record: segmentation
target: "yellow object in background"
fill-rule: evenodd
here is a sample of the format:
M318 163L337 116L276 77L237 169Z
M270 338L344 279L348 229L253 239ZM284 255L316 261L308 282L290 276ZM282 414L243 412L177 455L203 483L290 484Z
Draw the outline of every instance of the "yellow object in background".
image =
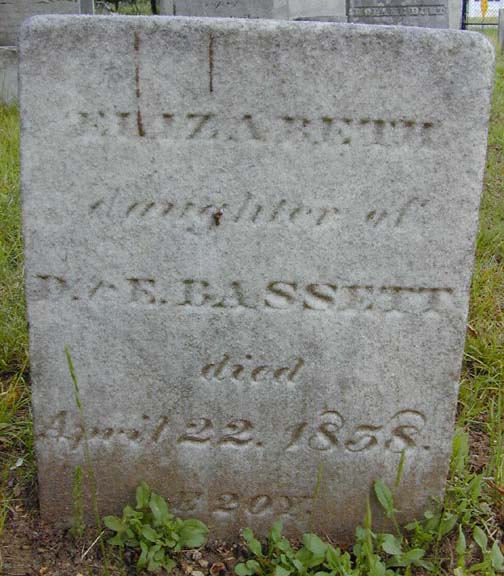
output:
M481 9L482 17L485 18L488 8L488 0L481 0Z

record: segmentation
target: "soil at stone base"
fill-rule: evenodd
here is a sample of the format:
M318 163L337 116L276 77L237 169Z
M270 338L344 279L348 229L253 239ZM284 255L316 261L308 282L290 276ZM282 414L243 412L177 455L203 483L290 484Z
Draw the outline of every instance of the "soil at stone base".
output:
M43 523L35 512L30 512L20 507L10 512L0 540L0 576L102 576L104 568L99 545L95 543L97 532L89 528L80 540L76 541L68 531L57 530ZM235 563L244 559L244 551L241 546L212 541L200 550L181 552L177 568L170 572L170 576L222 576L226 574L234 574L233 567ZM123 559L117 556L109 558L109 576L131 576L136 575L135 565L137 558L133 552L125 552ZM167 574L161 571L160 576Z

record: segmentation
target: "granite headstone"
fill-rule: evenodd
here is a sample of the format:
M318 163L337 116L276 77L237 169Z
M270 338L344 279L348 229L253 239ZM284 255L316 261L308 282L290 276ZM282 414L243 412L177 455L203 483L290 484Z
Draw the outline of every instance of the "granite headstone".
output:
M499 44L500 48L504 53L504 9L500 9L498 15L498 28Z
M266 18L277 19L336 21L346 21L346 0L217 0L160 0L160 14L175 15L217 17Z
M79 0L2 0L0 3L0 46L16 46L19 29L22 22L33 15L44 14L64 14L79 13Z
M493 48L481 34L402 27L374 27L305 22L188 18L36 17L22 28L21 41L22 188L33 407L42 518L67 525L73 517L73 473L84 464L84 430L88 436L102 514L120 511L142 479L170 500L173 512L206 520L216 537L238 538L238 528L249 525L263 535L274 519L282 519L289 535L313 529L342 541L352 538L376 478L393 484L404 451L403 476L395 497L401 521L419 517L443 492L449 461L463 347L486 144L493 69ZM80 389L84 420L79 417L64 350L69 347Z
M448 11L448 0L349 0L348 9L348 23L364 23L376 25L399 25L434 28L449 28Z
M18 65L18 58L17 49L14 47L4 46L0 46L0 102L8 105L13 104L17 101L18 85L18 73L17 69Z

